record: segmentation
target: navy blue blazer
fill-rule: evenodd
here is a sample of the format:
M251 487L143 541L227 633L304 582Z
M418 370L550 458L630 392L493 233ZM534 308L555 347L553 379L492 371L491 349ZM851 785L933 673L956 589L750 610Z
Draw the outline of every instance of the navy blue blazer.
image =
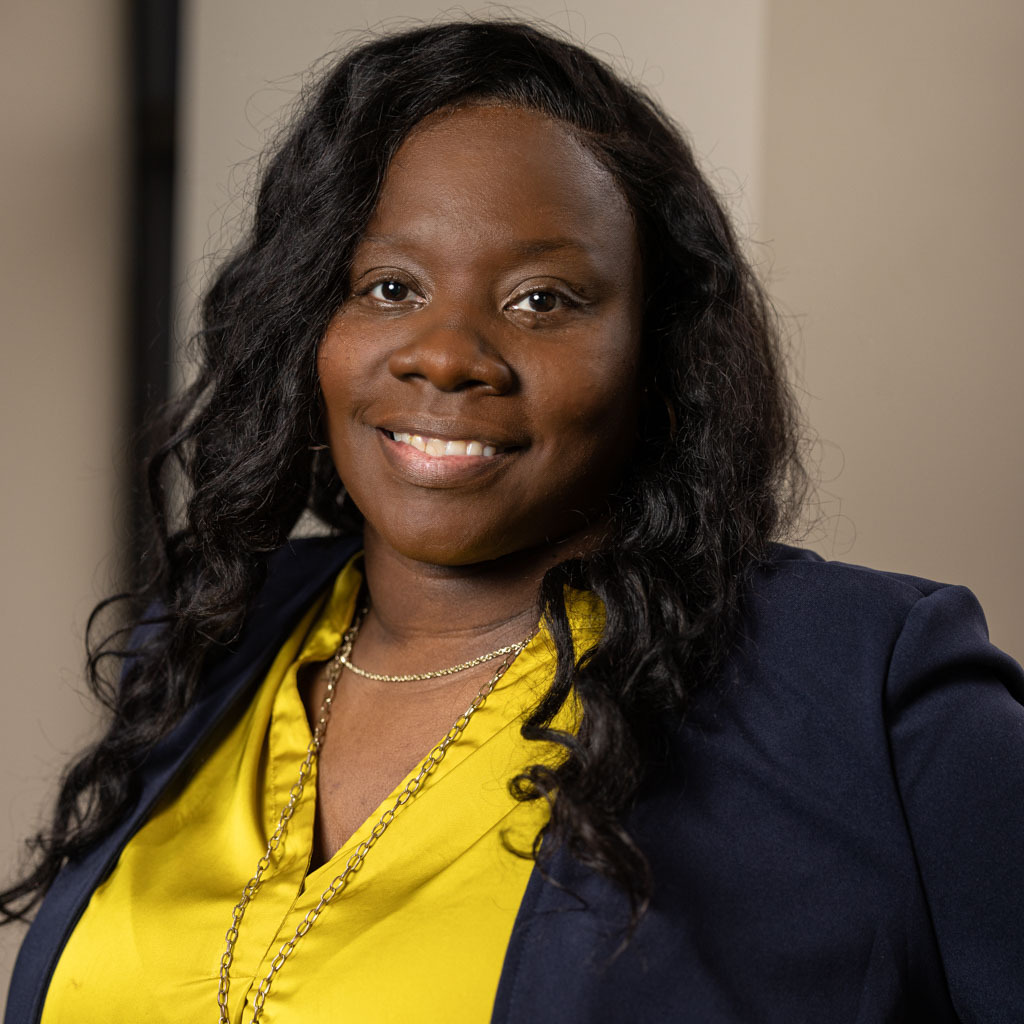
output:
M719 1024L926 1022L968 1021L1001 1024L1024 1021L1024 682L1019 665L988 643L982 613L969 590L825 561L808 552L781 547L755 579L737 647L720 679L705 681L685 723L676 730L671 759L644 787L627 824L652 864L656 887L652 906L625 952L615 956L627 910L620 892L558 851L546 880L533 871L506 953L492 1020L501 1024L674 1021ZM10 989L5 1024L38 1021L53 968L90 895L166 788L187 773L190 755L224 716L238 713L285 637L355 548L355 541L299 541L273 556L270 577L236 647L209 665L198 702L144 765L143 796L130 818L98 848L60 873L23 944Z

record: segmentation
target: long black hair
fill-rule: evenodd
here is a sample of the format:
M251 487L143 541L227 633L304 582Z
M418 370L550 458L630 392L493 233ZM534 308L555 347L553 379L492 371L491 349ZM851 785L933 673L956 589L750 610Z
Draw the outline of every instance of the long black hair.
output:
M169 413L165 437L147 466L153 529L141 586L104 604L130 608L124 626L89 644L89 682L112 712L108 732L66 772L52 823L35 841L38 856L32 873L0 896L0 908L10 917L22 915L43 895L64 862L82 855L125 816L136 797L136 767L193 703L205 657L236 636L265 575L266 556L286 540L304 511L339 533L359 527L327 452L314 450L322 429L315 353L329 321L345 299L352 254L373 210L389 161L415 124L438 109L487 99L540 112L564 124L611 172L632 209L641 246L646 297L642 357L646 393L635 456L615 499L606 545L593 554L549 570L538 595L558 652L550 692L522 728L525 736L560 741L568 755L558 768L536 766L511 782L518 799L550 799L552 816L532 852L542 858L558 844L627 890L636 920L651 892L646 863L622 823L664 732L682 719L692 690L719 672L740 612L746 580L798 505L803 486L796 415L782 370L776 321L714 191L703 177L682 134L654 102L587 51L524 24L486 21L436 25L376 39L344 55L309 92L262 173L249 234L218 271L202 301L198 375ZM565 584L591 589L606 605L606 629L596 648L576 657L563 598ZM546 728L573 687L583 705L582 727L573 737ZM153 626L128 655L127 631L148 617Z

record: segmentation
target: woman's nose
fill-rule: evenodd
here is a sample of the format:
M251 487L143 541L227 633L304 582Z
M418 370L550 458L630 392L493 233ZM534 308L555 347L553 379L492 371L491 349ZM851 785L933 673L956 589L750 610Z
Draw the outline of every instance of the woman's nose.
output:
M515 381L514 371L482 334L463 321L429 322L425 318L416 327L415 336L393 352L388 359L388 368L392 375L401 380L422 380L442 391L449 392L479 388L495 394L505 394L513 388Z

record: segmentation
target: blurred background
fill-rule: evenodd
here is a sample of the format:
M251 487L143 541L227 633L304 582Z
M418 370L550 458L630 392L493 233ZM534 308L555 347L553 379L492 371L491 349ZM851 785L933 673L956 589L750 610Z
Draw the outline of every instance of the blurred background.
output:
M577 0L570 6L440 8L426 0L78 0L3 0L0 10L2 109L0 272L3 360L0 399L0 478L3 482L2 619L5 665L0 753L0 875L12 875L64 764L98 726L83 685L83 630L93 603L123 583L131 555L130 438L151 405L162 400L189 371L180 347L204 281L243 224L255 162L315 61L383 29L468 14L511 13L566 31L654 93L683 126L725 198L786 322L794 377L816 440L811 453L819 482L804 543L829 557L965 584L980 596L996 643L1024 660L1024 548L1018 536L1024 499L1024 348L1019 311L1024 265L1024 121L1024 6L1017 0L862 0L857 5L804 0L650 0ZM0 995L4 992L21 930L0 930Z

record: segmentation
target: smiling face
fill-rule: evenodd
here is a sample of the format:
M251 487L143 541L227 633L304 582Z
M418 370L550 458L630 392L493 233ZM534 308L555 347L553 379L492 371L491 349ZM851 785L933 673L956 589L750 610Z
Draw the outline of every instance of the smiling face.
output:
M629 208L609 172L558 122L533 111L486 104L432 114L406 139L391 162L378 203L352 261L349 298L331 321L319 350L318 365L332 456L345 487L366 519L366 528L406 558L442 565L465 565L584 537L596 528L634 442L642 301L640 255Z

